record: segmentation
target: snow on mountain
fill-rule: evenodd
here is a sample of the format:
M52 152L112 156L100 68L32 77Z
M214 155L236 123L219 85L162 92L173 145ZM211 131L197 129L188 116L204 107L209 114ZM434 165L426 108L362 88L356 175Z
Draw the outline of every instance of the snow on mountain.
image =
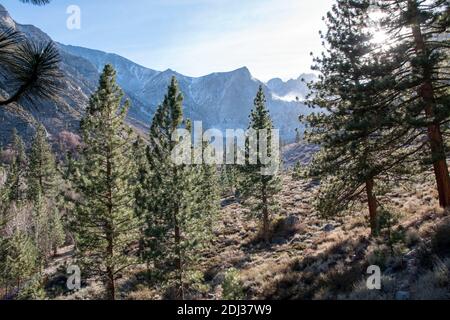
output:
M291 79L285 82L279 78L275 78L268 81L267 85L272 92L272 97L277 100L288 101L303 101L308 93L307 83L316 79L316 76L313 74L302 74L296 79Z
M71 123L72 130L77 127L76 123L88 102L88 97L96 88L99 75L105 64L110 63L116 68L118 82L132 103L129 116L130 122L143 128L148 126L157 107L162 101L172 76L176 76L184 97L184 114L193 121L203 121L203 128L233 129L248 128L248 116L253 106L253 100L259 86L263 86L267 99L267 104L274 122L274 126L279 129L283 139L289 141L295 137L295 128L302 128L297 116L310 112L307 107L295 99L296 95L303 97L306 93L306 87L300 78L311 75L304 75L295 80L284 82L280 79L272 79L266 84L254 78L246 67L228 72L213 73L202 77L189 77L169 69L161 72L144 67L118 55L91 49L61 44L57 44L61 55L61 68L64 72L66 89L64 97L58 102L43 102L38 113L31 111L32 116L46 125L51 133L55 133L67 126L66 121ZM34 26L16 24L4 8L0 4L0 29L13 26L21 31L32 41L50 41L50 37ZM9 114L2 119L9 119L9 125L2 122L4 130L9 130L18 123L10 120L16 116ZM6 79L0 79L1 88L7 85ZM6 111L0 110L1 117ZM25 106L25 110L33 110ZM10 134L1 135L5 137Z

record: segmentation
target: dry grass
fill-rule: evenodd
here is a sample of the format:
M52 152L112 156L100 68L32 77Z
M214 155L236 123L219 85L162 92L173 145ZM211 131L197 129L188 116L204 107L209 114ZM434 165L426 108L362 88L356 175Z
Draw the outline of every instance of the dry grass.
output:
M448 255L450 227L448 214L439 208L432 183L422 182L413 188L399 188L379 199L385 205L390 205L400 218L393 230L401 236L388 246L386 236L371 240L366 210L361 208L346 216L325 219L316 214L311 206L316 190L309 181L294 181L288 174L283 179L283 189L279 196L281 207L273 216L271 234L272 242L269 247L261 243L258 236L259 224L253 220L249 219L245 208L231 199L225 201L215 231L213 246L205 255L199 268L203 275L208 290L195 298L208 299L221 299L226 271L233 267L237 270L246 298L253 299L395 299L397 291L407 291L412 299L449 299L448 269L450 265ZM164 297L160 289L147 285L140 275L141 270L135 270L122 283L123 298L135 300L159 299ZM366 286L367 267L374 264L381 266L382 274L382 290L368 290ZM68 298L98 297L98 284L86 289Z

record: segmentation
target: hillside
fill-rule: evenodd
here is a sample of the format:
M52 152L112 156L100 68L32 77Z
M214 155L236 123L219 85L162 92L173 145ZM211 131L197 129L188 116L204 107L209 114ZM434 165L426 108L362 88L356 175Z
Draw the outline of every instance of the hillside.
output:
M223 285L228 270L235 268L244 293L243 298L252 299L373 299L377 300L432 299L450 299L449 270L450 266L449 241L450 215L439 208L431 182L426 178L410 190L399 188L385 196L382 202L396 204L392 208L399 220L392 225L392 249L387 245L389 241L386 232L382 237L373 239L367 226L366 209L357 209L347 216L326 219L317 215L311 206L317 186L309 181L295 181L287 171L283 177L283 189L279 196L282 205L274 219L270 247L258 241L258 225L247 217L248 211L232 197L223 199L220 217L215 229L215 238L212 248L203 254L200 270L206 285L189 297L196 299L223 299ZM122 299L153 299L170 298L170 293L148 287L143 265L130 271L120 282L120 292ZM48 271L52 290L55 284L65 285L65 275L55 271L71 261L71 247L61 249L59 256ZM56 294L55 299L89 299L102 297L101 284L90 282L76 294ZM379 265L382 272L382 290L368 290L366 286L368 265Z

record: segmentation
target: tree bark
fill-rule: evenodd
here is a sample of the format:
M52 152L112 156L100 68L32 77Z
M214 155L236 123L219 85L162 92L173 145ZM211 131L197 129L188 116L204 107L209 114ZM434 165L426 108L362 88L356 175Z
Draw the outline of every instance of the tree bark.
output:
M374 183L374 179L372 178L366 181L366 189L369 212L369 213L371 232L371 233L374 237L378 232L378 225L377 204L377 200L375 194L373 193Z
M115 284L114 275L113 271L111 267L108 267L107 270L107 278L108 276L107 283L108 281L107 285L108 299L111 300L115 300L116 296L116 291Z
M262 188L262 192L263 212L263 234L264 240L266 244L269 244L270 240L269 233L269 219L268 202L267 195L266 184L263 180Z
M175 236L176 256L177 254L176 263L176 267L178 271L178 278L179 286L178 291L178 297L176 297L180 300L184 300L184 294L183 273L183 268L182 261L180 244L181 240L180 229L177 223L176 222L175 229Z
M443 138L439 123L433 121L427 126L428 136L433 162L434 171L438 190L440 206L446 208L450 207L450 177L446 158ZM434 109L435 105L434 90L431 78L431 71L424 69L423 74L423 82L418 91L418 94L422 99L425 104L425 112L427 119L433 120L434 116ZM417 54L425 57L426 53L426 46L419 21L419 14L416 0L409 0L409 9L413 14L412 24L411 28L415 43L415 50Z
M111 150L109 150L107 158L107 171L108 197L108 202L107 206L108 214L108 218L112 220L113 208L113 194L111 178L112 176ZM107 252L107 256L111 259L110 264L114 255L114 228L113 221L109 220L111 221L107 221L106 228ZM116 296L116 292L114 274L114 265L107 265L107 285L108 299L115 300Z

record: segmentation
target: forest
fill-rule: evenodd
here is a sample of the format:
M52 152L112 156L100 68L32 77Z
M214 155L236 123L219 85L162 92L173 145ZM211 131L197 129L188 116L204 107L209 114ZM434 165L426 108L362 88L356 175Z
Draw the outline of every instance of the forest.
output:
M194 120L184 113L184 95L176 77L171 77L165 95L144 130L127 121L131 102L117 82L118 75L112 63L105 65L75 130L63 130L57 136L49 134L45 125L36 121L34 134L28 143L18 128L13 131L11 141L0 147L0 300L86 299L127 300L221 300L272 299L327 300L331 299L370 300L450 299L450 178L448 164L450 153L450 3L446 0L336 0L323 19L326 27L319 35L324 51L311 53L316 79L307 82L309 93L305 101L311 112L297 119L305 128L292 143L284 143L274 151L277 136L263 85L256 91L246 130L252 129L259 133L253 138L246 136L242 149L232 149L232 157L242 152L244 163L227 164L223 158L193 164L177 163L172 159L179 142L173 138L179 128L192 132ZM58 99L64 89L58 50L54 43L32 43L15 29L0 30L0 72L9 85L0 89L0 107L17 112L19 104ZM281 153L276 165L278 169L266 175L263 170L274 165L252 154L251 146L256 146L256 155ZM375 265L382 272L376 290L367 285L368 270ZM204 154L214 155L214 141L205 138L200 144ZM51 1L21 1L31 6L44 6ZM384 35L382 41L374 41L380 33Z

